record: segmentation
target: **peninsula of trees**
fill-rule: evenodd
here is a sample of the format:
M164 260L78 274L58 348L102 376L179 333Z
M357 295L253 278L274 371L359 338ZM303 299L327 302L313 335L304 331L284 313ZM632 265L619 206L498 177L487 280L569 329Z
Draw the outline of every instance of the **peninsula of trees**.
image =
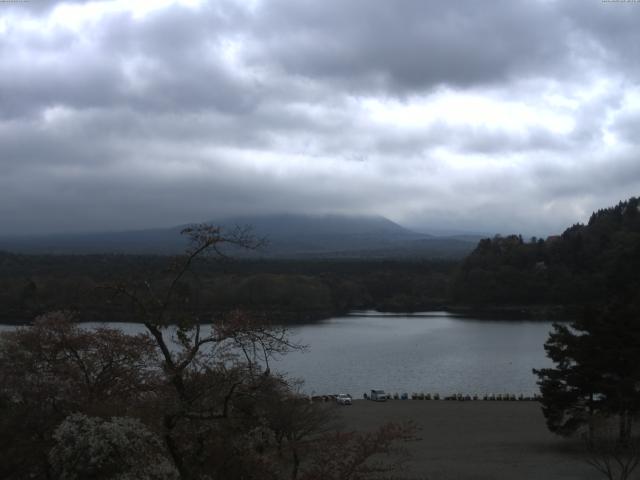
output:
M640 201L636 198L631 198L613 207L599 210L592 214L586 225L576 224L565 230L561 235L540 239L532 238L527 241L516 235L481 240L477 247L462 263L453 281L451 301L455 304L490 305L559 305L565 307L578 307L598 305L604 303L624 290L638 290L640 263Z

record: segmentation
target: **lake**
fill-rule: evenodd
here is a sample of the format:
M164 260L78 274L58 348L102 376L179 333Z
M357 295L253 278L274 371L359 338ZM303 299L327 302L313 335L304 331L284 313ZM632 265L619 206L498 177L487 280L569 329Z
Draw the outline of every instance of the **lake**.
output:
M443 312L428 312L410 315L394 315L371 312L362 313L330 319L314 325L307 325L294 329L292 337L310 346L308 352L291 354L279 361L277 366L279 370L305 379L305 391L320 393L348 392L359 396L373 388L381 388L391 392L427 392L444 394L461 393L510 393L532 395L538 391L531 369L550 366L551 362L546 358L543 346L553 322L527 321L497 321L456 316Z
M367 311L329 319L318 323L293 327L290 335L295 341L308 345L307 352L296 352L283 357L272 365L272 369L306 380L302 390L310 394L324 394L344 392L360 397L373 388L381 388L391 392L418 392L448 394L456 393L475 394L507 393L532 395L538 391L531 369L550 366L551 362L546 358L543 346L553 322L490 320L458 316L444 312L427 312L412 314L389 314ZM144 327L139 324L113 323L131 334L143 331Z

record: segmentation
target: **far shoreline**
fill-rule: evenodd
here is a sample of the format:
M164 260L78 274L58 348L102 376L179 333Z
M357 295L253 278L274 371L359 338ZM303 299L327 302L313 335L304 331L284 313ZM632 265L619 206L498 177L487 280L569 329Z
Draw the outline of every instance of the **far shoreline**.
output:
M496 321L569 322L577 318L581 307L576 305L572 306L552 305L514 305L510 306L486 305L432 305L420 308L402 309L378 309L365 307L331 313L325 312L316 312L303 314L292 312L283 315L281 311L272 314L276 320L269 322L276 326L293 327L300 325L312 325L338 317L355 316L369 316L375 314L382 316L388 315L391 319L395 316L417 316L421 314L443 312L464 319L471 319ZM77 323L145 323L131 318L111 319L96 318L98 319L79 318ZM45 313L41 313L30 319L0 319L0 325L13 326L26 326L31 325L36 317ZM263 316L269 318L269 312L247 312ZM206 325L212 323L207 321L201 321L199 325ZM225 313L219 312L212 314L220 316Z

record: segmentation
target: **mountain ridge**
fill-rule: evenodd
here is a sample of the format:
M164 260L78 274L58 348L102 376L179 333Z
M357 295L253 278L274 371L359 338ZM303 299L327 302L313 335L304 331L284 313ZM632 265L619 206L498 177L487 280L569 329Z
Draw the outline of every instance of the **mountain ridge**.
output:
M269 245L257 252L245 252L233 250L233 255L273 258L324 257L329 256L380 257L415 256L458 257L471 251L476 244L471 240L449 237L436 237L408 229L380 215L343 215L339 214L307 215L281 213L268 215L250 215L227 217L206 222L227 229L237 226L250 226L257 237L266 237ZM166 255L179 253L187 247L187 238L180 236L181 230L195 224L191 223L171 227L77 234L61 234L33 236L0 237L0 249L16 253L59 254L155 254Z

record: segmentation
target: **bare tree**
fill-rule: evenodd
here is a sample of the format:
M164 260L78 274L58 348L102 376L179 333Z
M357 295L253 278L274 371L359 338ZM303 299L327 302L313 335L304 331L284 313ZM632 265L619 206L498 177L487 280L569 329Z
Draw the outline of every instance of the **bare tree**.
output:
M636 469L640 463L640 438L629 437L626 441L622 441L617 437L615 432L605 428L596 434L589 437L585 437L586 453L586 462L593 467L604 476L607 480L628 480Z
M166 445L182 478L193 478L197 472L216 463L211 457L211 452L219 451L218 459L232 455L225 446L210 444L215 432L231 424L240 416L247 418L254 414L249 405L275 384L269 380L270 373L269 362L274 357L302 347L289 342L286 329L272 326L241 312L233 312L203 324L198 312L192 310L192 299L185 281L188 276L193 276L194 263L208 254L223 256L225 247L254 249L264 244L263 240L255 238L247 228L238 228L227 234L219 227L203 224L182 230L190 239L190 245L185 254L175 260L166 274L168 278L160 287L147 280L134 284L122 283L111 287L119 297L127 300L154 340L161 355L166 385L172 390L164 400L163 426Z

